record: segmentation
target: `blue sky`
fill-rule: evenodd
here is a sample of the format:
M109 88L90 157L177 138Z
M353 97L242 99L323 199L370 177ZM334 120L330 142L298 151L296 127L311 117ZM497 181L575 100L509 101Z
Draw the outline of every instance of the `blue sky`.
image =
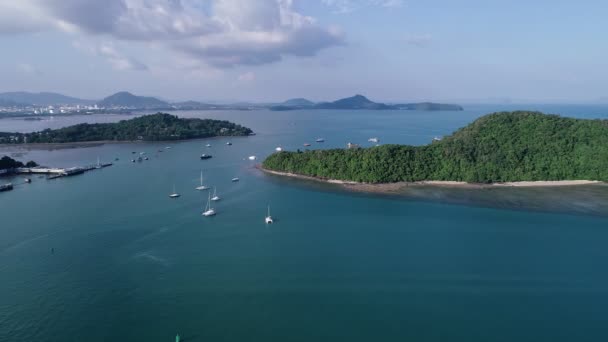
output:
M0 90L55 91L86 98L99 98L120 90L172 99L273 101L302 96L317 100L328 100L360 93L380 101L419 101L424 100L470 102L605 102L608 97L608 44L606 39L608 4L600 1L446 0L108 0L23 0L15 3L0 1L0 43L2 56Z

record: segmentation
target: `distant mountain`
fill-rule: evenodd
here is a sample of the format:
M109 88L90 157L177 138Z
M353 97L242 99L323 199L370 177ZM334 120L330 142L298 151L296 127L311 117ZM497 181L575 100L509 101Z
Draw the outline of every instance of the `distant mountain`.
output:
M271 110L280 111L284 111L302 109L327 109L358 110L365 109L372 110L410 110L433 111L443 110L446 111L456 111L463 110L462 106L457 105L426 102L421 103L389 104L374 102L362 95L356 95L351 97L341 99L331 102L314 103L305 99L295 99L289 100L277 105L270 107Z
M217 109L221 107L223 107L222 106L211 104L204 103L196 101L186 101L182 102L176 102L171 104L175 109L182 110L189 110L210 109Z
M310 107L314 105L315 105L315 103L307 99L303 98L293 98L295 99L290 99L280 104L281 105L287 106L302 107Z
M77 104L85 105L92 104L96 101L76 98L56 93L48 92L35 93L27 92L7 92L5 93L0 93L0 100L8 101L22 104L46 106L51 105L79 105Z
M352 97L345 98L332 102L328 102L320 103L314 106L317 109L371 109L376 110L395 109L390 106L382 103L377 103L370 100L362 95L356 95Z
M27 104L16 102L12 100L4 99L0 98L0 107L25 107L30 106Z
M100 106L105 107L118 107L141 108L151 108L155 109L164 108L169 108L172 106L167 102L163 101L156 98L152 97L137 96L129 92L123 91L112 95L105 98L96 104Z
M447 104L427 102L423 102L421 103L397 104L391 106L397 107L395 109L406 110L433 111L462 111L463 107L459 105L451 104Z
M279 104L269 106L269 109L275 111L285 111L303 109L309 109L313 107L315 103L304 98L293 98L295 99L290 99Z

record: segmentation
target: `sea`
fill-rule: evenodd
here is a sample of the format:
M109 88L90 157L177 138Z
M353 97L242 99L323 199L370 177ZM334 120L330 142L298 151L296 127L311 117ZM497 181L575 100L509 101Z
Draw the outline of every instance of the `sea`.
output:
M55 167L71 167L111 161L115 165L76 176L49 180L34 175L29 185L21 177L1 178L0 183L13 182L15 190L0 193L0 342L119 341L174 341L178 333L183 341L307 341L537 341L607 341L608 333L608 185L549 188L454 189L430 187L402 193L380 194L347 191L339 186L264 174L254 167L279 147L285 150L303 149L306 142L313 148L343 148L349 142L369 146L368 138L378 137L381 144L427 144L491 112L524 109L590 119L608 119L608 106L568 105L507 105L469 105L461 112L383 111L192 111L174 112L181 117L225 119L254 129L256 136L150 143L115 143L84 147L35 149L1 147L0 154ZM0 131L29 132L87 122L114 122L135 117L131 115L58 116L30 122L19 118L0 119ZM210 194L196 190L202 171L205 185L215 188L221 200L213 203L217 216L200 216ZM263 223L269 207L275 222L270 226ZM131 163L142 151L150 160ZM175 187L181 198L168 198ZM200 160L201 153L212 154L212 159Z

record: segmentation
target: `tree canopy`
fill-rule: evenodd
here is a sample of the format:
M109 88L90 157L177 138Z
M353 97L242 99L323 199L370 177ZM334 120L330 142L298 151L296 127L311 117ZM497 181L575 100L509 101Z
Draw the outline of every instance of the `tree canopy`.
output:
M373 183L386 183L402 181L423 181L427 180L460 181L480 183L519 181L566 180L593 180L608 181L608 120L592 120L568 118L536 112L519 111L494 113L484 116L440 141L423 146L385 145L363 149L337 149L300 152L279 152L268 157L263 163L263 167L274 171L287 172L315 177Z
M30 161L25 164L22 163L7 156L3 156L0 160L0 170L10 169L22 167L24 166L29 167L33 167L37 166L37 163Z
M245 136L252 133L251 129L223 120L201 119L186 119L163 113L157 113L115 123L99 123L91 124L85 123L53 130L49 129L32 133L0 133L0 143L59 143L80 142L112 140L117 141L133 141L137 140L150 141L182 140L220 136Z

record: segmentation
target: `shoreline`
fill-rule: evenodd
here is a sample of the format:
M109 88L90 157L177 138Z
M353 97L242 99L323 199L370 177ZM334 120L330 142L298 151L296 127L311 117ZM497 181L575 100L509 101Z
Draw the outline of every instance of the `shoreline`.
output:
M471 183L455 181L426 181L406 182L384 183L365 183L322 178L286 172L282 172L266 169L260 165L256 167L264 173L285 177L288 177L325 183L339 185L351 190L384 193L392 193L410 187L423 187L427 186L443 188L485 189L496 188L535 188L558 187L588 185L593 185L606 184L601 181L581 180L543 181L524 181L496 183Z
M54 150L58 149L81 148L94 147L109 144L145 144L160 143L164 144L188 142L192 141L222 138L236 138L249 137L246 135L241 136L216 136L203 138L199 138L176 140L161 140L155 141L137 140L127 141L129 140L122 141L110 140L92 141L78 142L56 143L38 143L16 144L0 144L0 151L13 150Z

